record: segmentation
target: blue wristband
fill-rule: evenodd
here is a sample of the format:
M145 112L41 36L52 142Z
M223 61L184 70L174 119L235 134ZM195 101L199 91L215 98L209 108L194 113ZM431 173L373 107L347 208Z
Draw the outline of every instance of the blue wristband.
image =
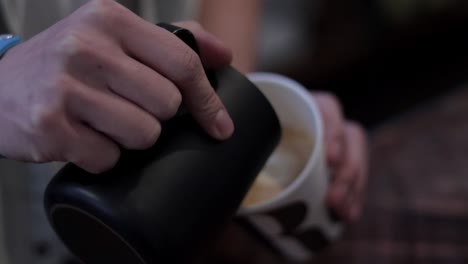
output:
M15 35L7 34L2 34L4 35L0 35L0 57L1 57L10 49L21 42L21 37Z

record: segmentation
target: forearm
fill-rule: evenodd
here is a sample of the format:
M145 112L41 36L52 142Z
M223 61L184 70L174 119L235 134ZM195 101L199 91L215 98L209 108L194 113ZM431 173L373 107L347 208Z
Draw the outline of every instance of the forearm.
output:
M243 72L250 72L255 70L257 38L259 26L259 22L262 6L262 0L226 0L222 1L216 0L201 0L200 10L198 19L203 26L209 31L225 42L226 45L232 49L234 56L233 65Z

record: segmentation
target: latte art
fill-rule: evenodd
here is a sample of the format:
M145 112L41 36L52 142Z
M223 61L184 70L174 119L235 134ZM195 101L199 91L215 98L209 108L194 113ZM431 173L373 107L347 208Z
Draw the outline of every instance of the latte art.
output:
M312 152L314 142L310 135L304 132L286 128L282 132L282 136L279 144L256 179L252 187L243 202L241 206L246 207L265 202L272 199L280 193L298 177L304 168Z

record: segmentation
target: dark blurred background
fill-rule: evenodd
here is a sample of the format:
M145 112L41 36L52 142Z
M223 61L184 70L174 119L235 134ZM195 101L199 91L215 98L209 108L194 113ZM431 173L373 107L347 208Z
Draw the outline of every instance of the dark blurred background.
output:
M468 263L468 230L465 226L468 220L468 209L464 206L468 198L468 183L465 179L468 172L468 114L468 90L465 84L468 80L468 0L265 0L266 8L262 23L259 51L259 70L282 73L302 83L310 89L332 91L342 100L346 116L361 122L373 132L371 136L371 173L369 185L369 195L363 220L349 230L343 241L323 257L325 263L446 263L437 257L445 256L449 263ZM7 219L11 226L21 226L25 228L5 230L10 259L31 259L30 263L72 264L78 262L67 255L51 232L44 219L28 219L29 214ZM219 246L232 251L230 257L242 259L235 263L277 263L265 256L266 261L245 258L240 254L247 252L250 257L268 255L268 252L242 242L253 240L233 225L231 244ZM11 212L28 208L30 200L11 200L16 197L41 197L43 185L32 180L36 187L30 190L15 185L15 196L3 195L3 203ZM447 94L452 96L441 104L434 104L426 110L395 123L405 113L415 113L411 110L438 100ZM42 213L42 204L38 204L35 212ZM26 192L17 194L16 187ZM456 92L465 89L465 94ZM458 130L456 134L449 133Z
M420 103L457 87L468 79L468 1L462 0L373 0L267 1L267 10L263 23L263 38L260 51L261 70L280 72L298 80L310 89L331 91L337 94L343 101L346 113L349 117L360 121L370 128Z
M364 124L369 130L370 154L370 174L363 218L359 222L349 226L342 240L320 254L314 263L468 263L468 161L468 0L365 0L265 1L268 9L263 21L263 35L260 50L261 70L279 72L299 81L310 89L332 91L342 100L346 116ZM263 262L258 259L249 262L242 260L237 263L277 263L266 258Z

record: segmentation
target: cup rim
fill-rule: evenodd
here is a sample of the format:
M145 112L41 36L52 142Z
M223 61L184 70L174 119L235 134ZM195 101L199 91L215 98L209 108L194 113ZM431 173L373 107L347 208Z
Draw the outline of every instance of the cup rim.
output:
M324 137L322 117L321 116L320 111L314 98L305 87L296 81L280 74L260 72L246 74L249 80L255 84L260 82L265 83L272 83L276 85L280 85L285 89L299 96L307 108L311 115L311 122L316 122L315 143L310 156L305 165L295 180L288 185L285 189L268 201L261 202L247 207L240 207L237 214L240 215L247 215L267 210L273 207L279 202L285 199L292 192L300 187L308 178L309 173L319 161L321 155L325 155L322 153L324 146ZM263 93L262 89L258 89Z

